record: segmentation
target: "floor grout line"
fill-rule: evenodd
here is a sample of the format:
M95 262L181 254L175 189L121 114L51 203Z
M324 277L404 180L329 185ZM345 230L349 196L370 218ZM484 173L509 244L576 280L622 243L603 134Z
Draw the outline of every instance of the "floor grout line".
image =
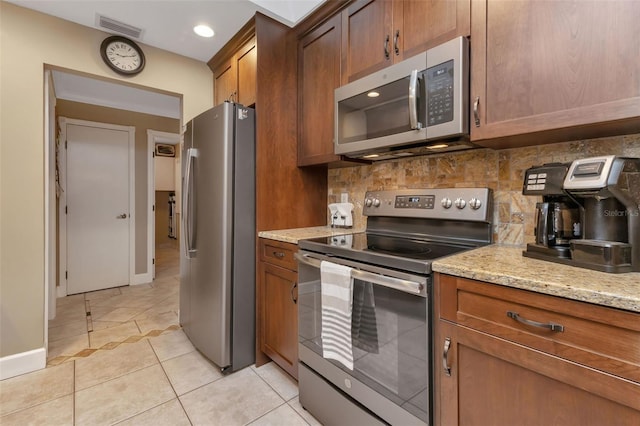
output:
M62 355L52 359L47 362L47 366L52 366L59 365L65 362L88 357L94 353L103 350L112 350L125 343L135 343L145 338L155 337L165 333L175 331L182 328L178 325L174 324L162 330L151 330L147 333L130 336L123 340L118 342L112 342L106 343L99 348L86 348L72 355Z

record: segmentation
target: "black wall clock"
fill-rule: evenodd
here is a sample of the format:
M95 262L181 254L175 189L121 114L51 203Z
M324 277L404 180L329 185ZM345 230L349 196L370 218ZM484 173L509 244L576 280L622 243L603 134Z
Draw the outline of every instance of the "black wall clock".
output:
M102 58L107 65L116 72L122 75L130 76L135 75L141 72L145 65L145 57L141 48L133 41L124 37L118 36L111 36L103 40L100 47L100 53Z

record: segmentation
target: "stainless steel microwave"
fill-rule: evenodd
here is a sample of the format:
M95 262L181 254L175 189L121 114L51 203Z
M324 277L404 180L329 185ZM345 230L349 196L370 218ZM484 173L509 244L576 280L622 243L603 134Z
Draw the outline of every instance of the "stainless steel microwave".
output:
M465 37L459 37L387 68L338 88L335 92L335 153L350 157L378 160L472 148L469 137L469 43Z

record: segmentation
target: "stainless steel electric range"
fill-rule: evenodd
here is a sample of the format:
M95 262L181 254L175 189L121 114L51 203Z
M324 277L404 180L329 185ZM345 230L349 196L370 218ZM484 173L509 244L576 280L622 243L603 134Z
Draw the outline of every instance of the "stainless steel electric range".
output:
M325 425L364 424L431 425L432 400L432 274L431 263L436 259L492 243L492 193L488 188L449 188L445 189L416 189L366 192L363 213L368 216L366 232L300 241L298 254L299 368L299 396L301 404Z

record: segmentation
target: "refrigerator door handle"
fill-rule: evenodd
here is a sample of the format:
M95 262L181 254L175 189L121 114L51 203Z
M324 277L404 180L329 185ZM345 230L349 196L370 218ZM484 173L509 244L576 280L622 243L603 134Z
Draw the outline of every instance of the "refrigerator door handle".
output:
M186 152L186 164L185 179L183 191L184 195L183 210L185 221L184 231L185 235L185 254L187 258L195 257L197 250L194 248L193 243L194 226L195 222L190 205L191 199L196 195L191 193L192 185L193 162L198 156L198 150L194 148L189 148ZM195 187L193 187L193 191L195 194Z

